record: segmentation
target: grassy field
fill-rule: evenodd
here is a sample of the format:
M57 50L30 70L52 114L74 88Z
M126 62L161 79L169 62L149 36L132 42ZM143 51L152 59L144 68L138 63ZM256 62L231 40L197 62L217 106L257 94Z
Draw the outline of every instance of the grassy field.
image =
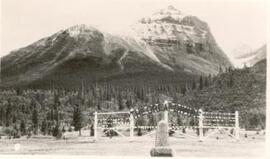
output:
M0 139L0 155L11 154L48 154L53 155L57 154L64 155L86 155L109 156L150 156L150 150L154 145L154 135L141 137L134 137L134 141L130 143L129 138L119 137L107 138L109 137L100 137L98 141L95 143L93 137L88 137L86 134L80 137L71 137L66 140L59 140L49 137L35 137L28 139L24 137L17 139ZM174 150L176 156L191 157L241 157L245 158L247 157L252 158L263 157L264 153L264 135L258 135L254 132L248 132L248 139L241 135L241 140L237 141L231 138L221 134L216 135L208 139L203 142L199 142L198 140L181 136L169 138L170 144ZM20 150L15 151L14 146L16 144L20 144ZM220 136L217 141L216 136Z

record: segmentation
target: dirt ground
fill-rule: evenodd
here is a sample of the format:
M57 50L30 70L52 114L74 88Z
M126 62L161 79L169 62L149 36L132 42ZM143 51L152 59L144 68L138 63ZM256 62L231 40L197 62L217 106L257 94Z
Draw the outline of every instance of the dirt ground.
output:
M16 139L0 139L0 154L3 155L26 154L30 155L34 154L43 155L53 155L57 154L64 155L84 155L107 156L143 156L145 157L150 156L150 150L154 145L154 134L150 136L137 137L137 135L131 143L129 137L115 137L111 138L105 137L99 137L98 141L94 143L94 138L85 135L81 137L71 137L66 140L57 140L51 137L36 137L28 139L24 138ZM254 132L248 132L248 139L241 135L241 140L237 141L225 135L215 135L201 143L196 139L186 137L179 135L176 137L170 137L169 139L171 147L174 151L176 157L234 157L253 158L264 157L265 138L263 134L258 135ZM15 144L20 144L19 150L15 151Z

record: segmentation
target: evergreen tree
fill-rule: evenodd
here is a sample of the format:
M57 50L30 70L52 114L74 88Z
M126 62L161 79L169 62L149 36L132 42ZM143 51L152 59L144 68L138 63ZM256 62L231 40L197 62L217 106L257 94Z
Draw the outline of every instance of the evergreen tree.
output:
M21 133L16 124L15 124L13 128L13 134L12 134L14 138L20 138L21 137Z
M66 132L65 127L66 126L63 126L62 131L62 133L65 133Z
M118 101L119 109L120 111L124 109L124 107L122 101L122 97L120 93L118 96Z
M47 112L46 117L47 120L51 120L50 112Z
M26 128L25 121L23 120L21 120L20 126L20 130L23 136L24 135L26 134Z
M50 114L50 120L53 121L54 119L54 113L53 109L51 109Z
M97 102L97 110L101 110L101 107L99 102Z
M203 88L203 78L204 77L200 76L199 87L200 90L204 89Z
M204 87L208 87L208 77L205 77L204 83Z
M126 100L126 105L128 109L130 109L132 105L132 102L130 98Z
M58 110L59 109L55 110L54 114L54 118L57 123L59 120L59 114Z
M195 90L197 88L195 80L193 78L192 85L192 90Z
M48 125L46 121L47 120L43 120L41 126L41 133L42 131L43 135L46 135L48 132Z
M21 108L22 113L25 114L26 112L24 103Z
M35 103L34 99L31 99L30 106L30 110L32 110L36 107L36 103Z
M208 79L208 85L210 85L212 81L212 76L213 75L209 74Z
M181 92L183 95L184 97L185 95L187 90L185 85L184 87L181 88Z
M177 122L178 126L183 126L183 122L179 114L177 114Z
M34 134L37 134L38 126L38 112L36 108L34 108L32 115L32 121L34 130Z
M76 105L74 110L73 117L73 124L75 128L75 131L79 131L79 135L81 136L82 121L82 116L81 111L79 105Z
M233 87L234 83L233 77L232 73L230 73L229 78L229 84L228 82L229 87Z
M219 78L217 82L218 84L218 88L221 89L222 87L222 82Z
M142 132L141 128L136 129L138 130L137 133L138 136L142 136Z
M219 67L219 72L220 74L224 72L223 71L221 64Z
M4 109L5 108L1 107L0 112L0 124L3 125L4 119Z
M13 114L12 121L13 124L16 123L17 119L15 114L14 116Z
M62 136L62 132L61 132L59 123L57 123L53 129L53 136L57 138L58 139L60 139Z
M59 93L58 95L58 93L54 93L54 110L57 110L60 105Z
M90 136L94 136L94 125L92 124L90 128Z
M8 104L6 110L6 116L5 114L6 118L6 126L7 128L10 124L10 118L12 110L11 104L9 99L8 101Z
M52 135L52 122L50 121L47 123L48 135Z

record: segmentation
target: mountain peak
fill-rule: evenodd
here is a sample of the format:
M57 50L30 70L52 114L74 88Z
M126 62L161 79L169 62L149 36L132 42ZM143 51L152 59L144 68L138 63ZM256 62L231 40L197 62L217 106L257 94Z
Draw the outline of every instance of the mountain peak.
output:
M174 6L171 5L169 6L168 7L157 12L152 15L151 19L154 20L161 20L161 19L169 17L179 21L185 17L186 16L188 15L184 13L174 7Z
M170 5L166 8L169 10L177 10L174 6Z
M75 37L77 37L79 35L87 35L91 34L95 31L97 31L97 29L91 26L84 24L78 24L80 25L75 25L71 27L66 30L70 35L70 36Z

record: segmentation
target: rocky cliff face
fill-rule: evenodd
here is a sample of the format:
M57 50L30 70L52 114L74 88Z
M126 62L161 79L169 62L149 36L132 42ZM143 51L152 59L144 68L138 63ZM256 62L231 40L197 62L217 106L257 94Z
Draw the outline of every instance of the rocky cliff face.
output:
M117 36L102 32L97 29L90 26L82 25L77 25L60 31L49 37L44 38L26 47L13 51L8 55L1 59L1 86L8 87L33 84L38 82L41 86L60 81L71 84L80 83L81 80L88 81L116 78L120 78L136 74L137 77L146 77L145 74L155 74L155 78L162 78L166 73L179 76L208 74L216 74L220 67L227 67L231 66L229 60L216 43L206 23L199 20L198 18L184 14L171 6L166 9L154 14L152 17L142 19L132 27L133 34L122 36Z
M220 48L217 44L206 22L201 21L201 20L194 16L189 15L178 10L172 6L171 6L158 12L149 17L143 18L136 24L132 27L138 37L143 40L151 46L151 48L162 61L172 67L182 68L187 71L195 73L216 74L218 71L220 66L223 67L228 67L232 66L228 58Z

